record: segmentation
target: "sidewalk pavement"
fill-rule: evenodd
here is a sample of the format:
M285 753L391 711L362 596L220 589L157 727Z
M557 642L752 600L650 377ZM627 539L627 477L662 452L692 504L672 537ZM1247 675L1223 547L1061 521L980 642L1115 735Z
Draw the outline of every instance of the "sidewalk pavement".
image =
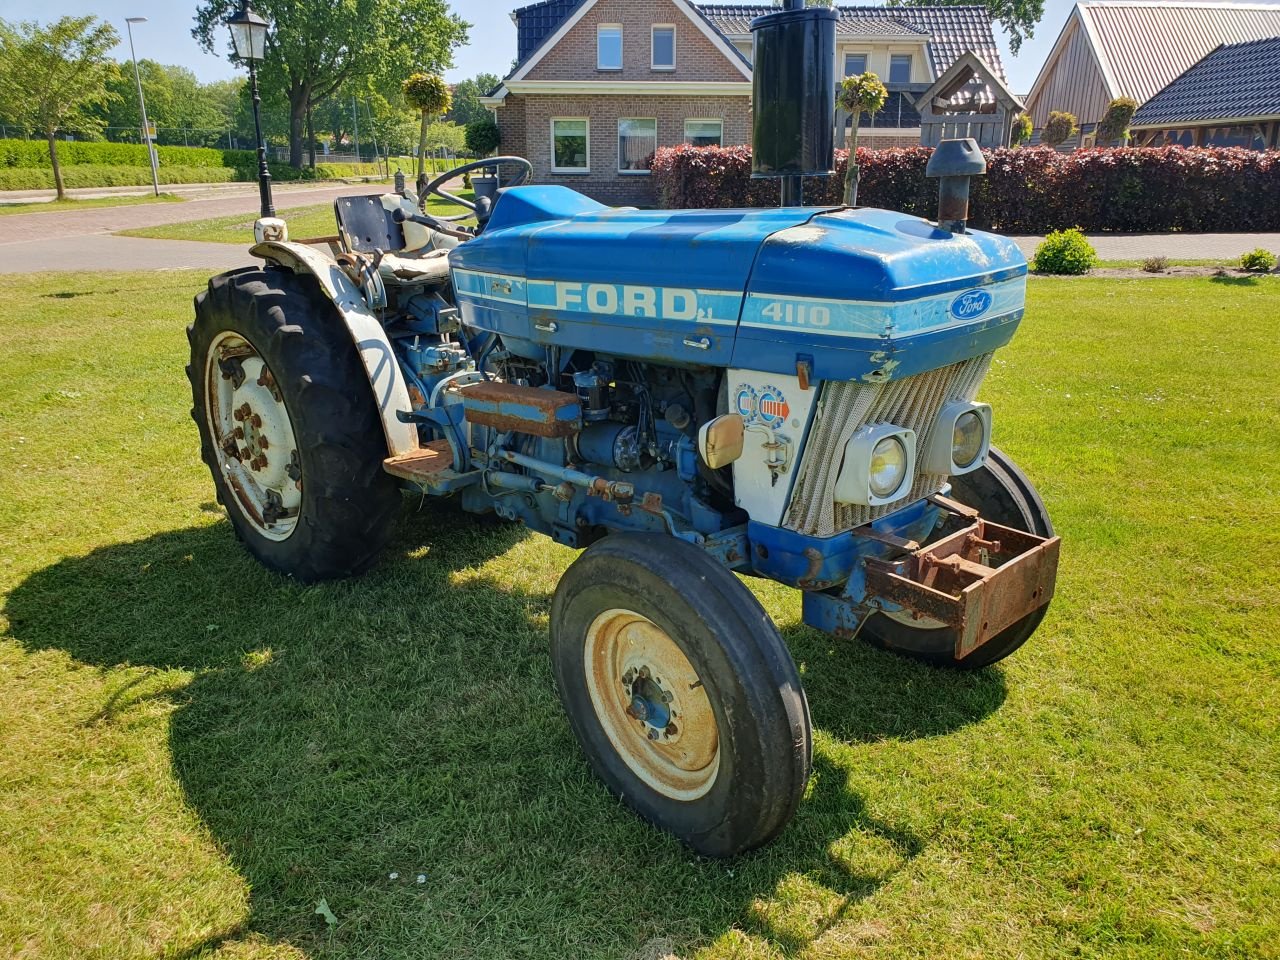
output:
M1264 233L1197 234L1187 233L1163 233L1159 234L1098 234L1087 236L1102 260L1140 260L1157 255L1179 260L1201 259L1222 260L1238 259L1241 254L1262 247L1280 255L1280 233ZM1030 258L1043 238L1038 236L1019 236L1013 238L1026 257Z

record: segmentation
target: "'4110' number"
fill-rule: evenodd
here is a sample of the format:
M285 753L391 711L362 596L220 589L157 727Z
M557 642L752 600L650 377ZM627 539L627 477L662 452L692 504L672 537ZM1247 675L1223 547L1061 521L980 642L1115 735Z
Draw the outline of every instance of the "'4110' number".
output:
M820 327L828 327L831 322L831 308L820 305L790 302L774 301L763 307L762 316L774 323Z

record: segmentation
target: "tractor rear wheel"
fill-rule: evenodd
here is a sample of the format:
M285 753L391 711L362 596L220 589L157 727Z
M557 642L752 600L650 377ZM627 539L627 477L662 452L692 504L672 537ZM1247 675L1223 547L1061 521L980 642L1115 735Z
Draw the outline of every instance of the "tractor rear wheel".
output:
M361 362L341 317L313 277L270 266L244 269L214 277L195 301L195 321L188 329L192 357L187 369L193 396L192 414L201 435L201 453L236 534L264 566L309 582L355 575L370 567L390 537L400 498L395 480L381 469L386 447L377 409Z
M595 771L610 790L651 823L670 832L701 854L725 858L765 844L782 830L799 804L810 771L812 738L808 707L796 667L774 624L746 586L704 550L682 541L654 534L615 533L590 547L567 571L557 587L551 613L551 650L558 691L571 725Z
M881 613L873 615L863 627L862 635L875 644L899 654L938 665L966 669L982 668L1009 656L1027 641L1042 621L1048 608L1046 604L1004 630L962 659L955 657L956 631L932 620L915 620L907 613L896 615ZM1047 510L1032 484L1011 459L992 445L986 465L970 473L952 478L952 498L979 511L984 519L1043 537L1055 535Z

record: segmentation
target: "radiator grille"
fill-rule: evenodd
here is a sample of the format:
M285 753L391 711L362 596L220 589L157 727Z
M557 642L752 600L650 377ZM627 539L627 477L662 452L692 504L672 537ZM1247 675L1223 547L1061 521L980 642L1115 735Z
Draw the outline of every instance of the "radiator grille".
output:
M854 432L866 424L889 423L915 431L918 452L925 449L942 403L952 400L972 400L989 368L991 355L985 355L887 384L873 384L827 381L823 389L784 526L808 535L826 537L848 530L938 491L948 481L944 475L917 474L909 497L878 508L835 503L833 494L845 447Z

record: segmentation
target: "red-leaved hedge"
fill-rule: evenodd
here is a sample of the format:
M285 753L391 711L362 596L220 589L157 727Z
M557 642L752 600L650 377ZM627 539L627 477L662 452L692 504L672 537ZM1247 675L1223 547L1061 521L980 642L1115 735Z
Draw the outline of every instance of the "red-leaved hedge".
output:
M1280 229L1280 151L1260 152L1236 148L1091 148L1064 154L1048 148L995 149L987 152L988 175L974 180L970 221L976 226L1011 233L1039 234L1076 225L1086 232L1117 231L1271 231ZM686 145L658 150L652 168L659 202L666 208L777 206L780 188L776 180L751 180L751 147L696 147ZM931 218L936 214L937 183L923 175L931 149L914 147L874 151L859 148L860 182L858 203ZM838 150L835 177L806 179L806 204L839 204L848 152Z

